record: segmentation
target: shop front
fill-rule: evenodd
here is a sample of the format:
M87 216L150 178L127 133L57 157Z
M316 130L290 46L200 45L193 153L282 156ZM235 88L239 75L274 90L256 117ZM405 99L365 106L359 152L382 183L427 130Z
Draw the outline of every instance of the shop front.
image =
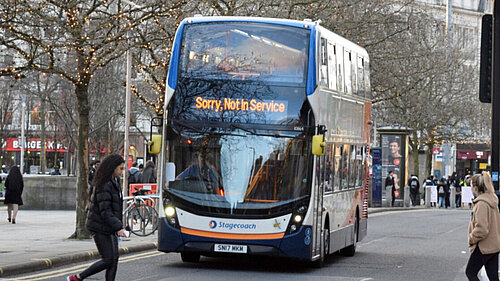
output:
M68 150L65 145L53 139L46 139L45 146L47 172L56 169L62 170L66 168L66 162L65 157ZM40 172L41 160L41 153L42 143L40 138L28 138L25 144L25 154L24 164L26 173L36 174ZM19 138L6 138L2 147L2 155L3 171L8 170L12 165L21 165L21 150L22 144Z
M470 174L474 174L479 173L485 170L488 170L489 166L488 164L490 156L488 149L481 150L477 149L465 149L457 148L456 159L456 170L459 177L463 177Z

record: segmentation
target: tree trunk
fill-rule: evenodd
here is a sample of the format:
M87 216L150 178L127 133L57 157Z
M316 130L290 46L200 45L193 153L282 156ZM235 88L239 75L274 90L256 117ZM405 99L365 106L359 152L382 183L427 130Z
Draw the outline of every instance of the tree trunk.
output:
M414 169L413 170L413 174L417 176L419 175L419 161L418 156L419 158L419 152L418 148L416 149L414 149L410 152L412 153Z
M77 103L79 118L79 126L77 150L78 151L77 158L77 192L76 201L77 205L76 210L76 232L69 238L84 239L90 238L90 233L87 229L85 224L86 218L86 211L89 201L89 195L87 179L88 175L88 146L89 124L89 112L90 110L88 100L88 87L85 82L76 86L75 91L77 99Z
M432 165L433 147L434 143L432 141L428 143L427 142L428 149L426 152L426 170L425 168L426 173L426 177L432 175L433 175L431 169L432 169Z
M419 153L419 146L417 140L418 140L416 131L413 131L412 134L412 140L414 140L415 141L411 142L411 153L413 160L413 174L417 176L419 175L419 157L418 159Z

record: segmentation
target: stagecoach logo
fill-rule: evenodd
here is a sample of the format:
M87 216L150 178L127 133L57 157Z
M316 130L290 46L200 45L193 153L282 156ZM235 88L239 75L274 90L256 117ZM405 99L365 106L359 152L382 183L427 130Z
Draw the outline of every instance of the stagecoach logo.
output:
M233 223L221 221L217 222L215 220L211 220L209 223L209 227L212 229L219 228L217 229L236 230L254 230L258 227L257 226L256 224L248 223Z
M213 220L212 219L209 223L209 227L213 229L216 228L217 224L217 222Z

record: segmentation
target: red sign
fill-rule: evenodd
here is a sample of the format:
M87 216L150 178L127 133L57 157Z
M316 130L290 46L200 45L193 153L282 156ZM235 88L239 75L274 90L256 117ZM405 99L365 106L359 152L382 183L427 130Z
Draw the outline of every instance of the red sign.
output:
M433 155L437 155L441 153L440 148L433 148Z
M488 158L488 154L486 152L478 150L470 150L464 149L460 149L458 150L457 151L457 159L461 159L465 160L470 159L486 159Z
M18 138L7 138L3 143L2 150L7 151L21 151L22 144ZM46 139L45 144L45 148L46 152L67 152L67 147L64 146L64 144L58 143L52 139ZM41 139L28 139L25 144L25 149L29 151L36 151L34 152L41 151L42 146Z
M401 159L397 158L393 160L394 165L399 166L400 164L400 160Z
M132 193L141 189L143 189L144 190L146 194L156 194L157 188L157 184L155 183L141 183L139 184L130 184L129 187L129 196L133 196L133 194Z

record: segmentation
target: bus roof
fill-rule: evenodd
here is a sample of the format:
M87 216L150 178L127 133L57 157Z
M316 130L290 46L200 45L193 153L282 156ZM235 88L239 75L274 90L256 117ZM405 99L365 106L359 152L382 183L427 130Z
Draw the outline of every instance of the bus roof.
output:
M290 26L309 29L313 26L317 25L317 22L309 21L304 21L285 19L275 18L253 17L231 16L193 16L195 17L190 17L183 20L182 24L186 23L184 22L191 23L216 22L233 21L245 22L266 23L270 23Z

